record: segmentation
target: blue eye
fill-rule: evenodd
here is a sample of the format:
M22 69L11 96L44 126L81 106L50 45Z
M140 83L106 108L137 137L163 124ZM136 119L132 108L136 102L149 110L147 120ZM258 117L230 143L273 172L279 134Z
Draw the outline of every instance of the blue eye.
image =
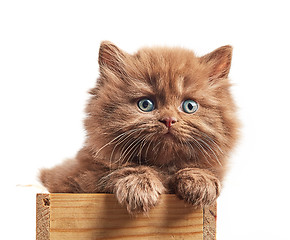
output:
M198 107L197 101L196 103L194 100L185 100L182 104L182 110L185 112L189 114L191 114L197 111Z
M147 98L143 98L145 99L142 99L138 101L138 105L139 109L145 112L149 112L154 110L154 105L153 101Z

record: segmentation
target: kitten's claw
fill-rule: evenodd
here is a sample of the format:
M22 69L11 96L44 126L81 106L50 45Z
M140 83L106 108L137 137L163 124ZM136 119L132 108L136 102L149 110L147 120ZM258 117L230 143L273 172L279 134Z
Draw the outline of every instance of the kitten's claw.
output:
M216 200L220 193L221 186L219 180L214 176L199 169L191 168L187 168L181 170L176 173L174 178L176 195L180 198L183 199L190 204L194 205L198 207L202 207L210 205Z

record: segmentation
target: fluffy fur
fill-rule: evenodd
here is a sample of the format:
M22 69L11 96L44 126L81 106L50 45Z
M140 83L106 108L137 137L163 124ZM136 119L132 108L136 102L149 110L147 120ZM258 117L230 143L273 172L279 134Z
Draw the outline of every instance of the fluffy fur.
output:
M219 195L230 152L236 142L238 125L235 113L235 107L229 90L230 86L228 75L230 69L232 50L231 46L224 46L202 57L196 57L193 52L182 48L143 48L133 55L126 53L110 42L104 41L100 46L99 57L100 76L95 87L90 92L91 96L86 109L87 115L85 122L87 137L84 145L75 158L51 169L42 169L40 179L43 184L50 192L95 193L101 192L114 193L120 204L125 205L129 212L145 212L157 204L161 193L174 193L182 199L191 204L200 207L211 204ZM143 98L150 98L155 104L155 110L148 112L141 111L136 103ZM189 114L183 111L181 105L186 99L192 99L198 103L198 109L195 113ZM169 126L165 123L169 118L174 119Z

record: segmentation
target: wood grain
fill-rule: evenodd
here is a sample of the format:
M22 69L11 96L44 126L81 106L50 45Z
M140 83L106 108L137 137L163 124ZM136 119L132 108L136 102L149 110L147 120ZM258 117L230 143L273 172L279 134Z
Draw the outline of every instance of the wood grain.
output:
M212 240L216 239L216 223L217 213L217 209L216 202L215 204L209 207L205 207L203 210L203 236L204 234L203 240Z
M36 201L36 240L49 240L50 238L50 195L48 194L37 194Z
M129 215L124 207L120 206L113 195L109 194L51 194L43 196L40 194L37 196L39 205L42 200L42 207L37 207L37 211L41 211L42 214L37 213L38 228L44 228L49 230L38 230L37 240L67 240L82 239L86 240L109 239L118 239L123 240L136 239L140 240L163 239L168 239L215 240L215 222L216 206L205 209L196 209L180 200L174 195L162 195L159 205L150 211L147 215L141 214L134 216ZM43 206L43 200L40 199L49 199L49 206ZM47 217L47 210L49 216Z

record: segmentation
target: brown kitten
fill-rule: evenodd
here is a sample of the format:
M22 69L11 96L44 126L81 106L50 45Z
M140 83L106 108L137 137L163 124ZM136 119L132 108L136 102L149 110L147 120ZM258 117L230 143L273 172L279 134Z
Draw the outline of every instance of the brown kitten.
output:
M189 203L199 207L213 203L219 195L223 178L226 168L228 156L236 141L238 125L235 113L235 107L229 90L230 86L228 75L230 69L232 50L231 46L224 46L202 57L196 57L192 51L180 48L145 48L132 55L121 50L111 43L106 41L100 45L99 56L100 76L95 87L89 92L92 96L86 108L87 116L85 123L87 138L84 146L79 152L75 158L51 169L45 169L41 171L40 179L45 187L51 192L92 193L104 192L109 193L114 193L121 204L126 206L129 212L138 212L147 211L158 203L159 196L163 193L174 193L182 199Z

